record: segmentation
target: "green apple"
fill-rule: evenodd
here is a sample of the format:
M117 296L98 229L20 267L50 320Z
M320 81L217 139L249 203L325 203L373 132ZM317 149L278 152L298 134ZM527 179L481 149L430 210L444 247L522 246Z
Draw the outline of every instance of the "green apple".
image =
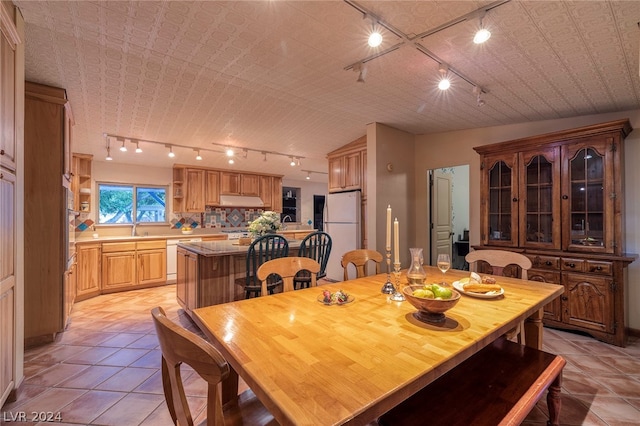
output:
M446 299L450 299L452 297L452 293L451 289L444 287L441 286L437 284L433 284L432 287L433 294L434 294L436 298Z
M413 296L424 298L432 299L435 297L433 292L431 290L427 289L418 289L413 291Z

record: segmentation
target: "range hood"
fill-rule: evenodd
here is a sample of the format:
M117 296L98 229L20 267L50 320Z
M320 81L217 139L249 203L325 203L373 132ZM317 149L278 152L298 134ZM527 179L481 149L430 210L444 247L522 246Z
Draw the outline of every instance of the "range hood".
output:
M254 196L242 196L224 195L220 195L220 206L241 207L263 207L264 203L260 197Z

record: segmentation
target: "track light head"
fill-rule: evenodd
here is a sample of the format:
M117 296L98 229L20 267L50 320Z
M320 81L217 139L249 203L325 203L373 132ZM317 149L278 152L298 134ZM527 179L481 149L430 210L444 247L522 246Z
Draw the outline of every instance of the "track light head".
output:
M491 33L486 29L483 26L483 19L486 12L482 13L479 19L480 23L480 28L476 33L474 37L473 42L476 44L481 44L485 42L491 37Z
M306 180L310 180L311 178L311 173L312 172L308 171L307 172Z
M290 157L290 166L294 167L296 164L294 158L295 157Z
M125 140L123 139L121 147L119 148L121 152L126 152L127 150L127 149L125 145Z
M228 157L232 157L234 154L234 153L233 149L229 148L226 149L226 154Z
M473 94L477 95L476 96L477 106L480 107L484 106L486 103L482 98L481 100L481 96L484 92L483 89L479 86L475 85L473 89Z
M106 161L112 161L113 159L110 154L110 148L111 147L107 146L107 156L105 158Z
M139 141L136 141L136 146L135 153L141 153L143 152L141 148L139 146Z
M265 152L261 152L261 153L263 156L263 161L265 161L266 163L267 159L267 153Z
M202 156L200 154L200 150L198 149L199 150L195 150L197 154L195 158L197 161L201 161L202 160Z
M175 155L172 150L172 146L171 145L167 145L168 149L169 147L169 151L168 155L170 158L174 158L175 156Z
M374 29L374 30L369 36L368 41L368 45L371 47L379 47L382 42L382 35L378 31Z
M441 78L438 84L438 88L441 90L448 90L451 84L447 74L449 69L448 65L444 63L440 63L439 66L439 71L441 75Z

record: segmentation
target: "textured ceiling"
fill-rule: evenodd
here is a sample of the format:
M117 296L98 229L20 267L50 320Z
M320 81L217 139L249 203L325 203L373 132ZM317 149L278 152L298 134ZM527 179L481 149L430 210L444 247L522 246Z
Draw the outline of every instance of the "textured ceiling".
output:
M229 166L221 153L202 152L204 166L282 173L291 179L303 179L307 174L300 169L327 172L325 154L365 134L367 123L378 122L416 134L517 123L640 108L639 45L640 1L511 1L489 11L482 22L493 34L484 46L471 43L480 19L469 19L420 40L413 37L491 3L480 1L366 1L356 2L405 35L401 37L385 30L383 45L374 50L365 43L372 22L354 7L342 1L137 1L15 1L26 21L26 79L65 88L75 113L74 150L105 158L105 133L197 148L221 150L215 143L304 157L300 167L290 167L286 157L268 156L268 162L257 151ZM167 158L165 147L142 143L143 154L112 152L115 162L167 167L175 162L196 164L192 149L176 148L176 159ZM438 63L416 48L415 41L488 93L483 94L486 105L478 107L471 83L454 75L450 91L437 90ZM403 41L401 48L363 64L366 83L356 83L358 73L344 68ZM313 180L326 180L326 175L312 175Z

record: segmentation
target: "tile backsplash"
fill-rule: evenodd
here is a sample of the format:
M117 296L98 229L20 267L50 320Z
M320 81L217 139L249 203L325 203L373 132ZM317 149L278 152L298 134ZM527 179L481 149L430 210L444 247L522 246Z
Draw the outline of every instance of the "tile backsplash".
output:
M262 213L264 209L249 208L223 207L211 207L207 206L205 212L201 213L187 214L174 214L171 224L171 229L178 229L186 223L191 223L191 227L214 228L220 229L237 228L246 228L249 224L252 221Z

